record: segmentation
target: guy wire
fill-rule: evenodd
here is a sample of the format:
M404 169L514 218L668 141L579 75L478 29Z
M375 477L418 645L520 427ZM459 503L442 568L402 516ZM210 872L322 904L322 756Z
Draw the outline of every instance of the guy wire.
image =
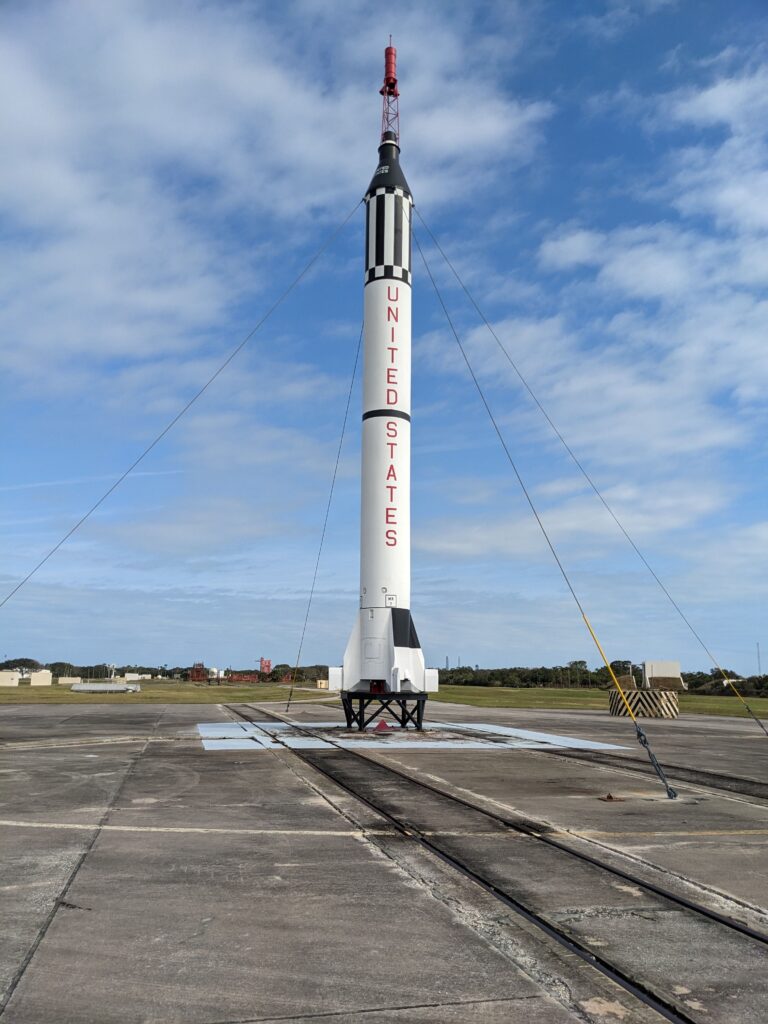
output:
M206 391L251 339L300 282L351 219L363 200L361 199L344 219L330 234L304 267L267 310L256 324L231 352L224 361L193 396L122 474L45 555L31 570L0 602L1 609L38 571L89 518L146 457Z
M327 527L342 450L359 359L363 336L364 326L364 321L361 326L347 398L336 457L328 497L318 551L313 574L301 636L285 712L289 710L294 690L309 618Z
M414 232L414 240L425 268L457 344L483 404L512 469L556 563L615 686L635 727L638 741L646 750L653 767L665 788L668 798L673 799L677 798L677 793L669 783L662 767L652 752L647 737L629 703L625 693L603 649L539 514L504 438L469 359L417 237Z
M520 370L437 239L425 221L419 210L415 208L416 213L422 225L482 321L487 328L527 392L591 488L624 536L689 630L723 678L724 685L729 686L761 729L768 735L768 730L755 714L677 602L645 557L560 431Z

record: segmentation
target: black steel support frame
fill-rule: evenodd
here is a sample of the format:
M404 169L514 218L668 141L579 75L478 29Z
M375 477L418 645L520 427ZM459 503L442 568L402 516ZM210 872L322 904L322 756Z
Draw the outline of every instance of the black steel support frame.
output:
M342 692L341 696L347 727L351 729L356 726L361 732L383 712L387 713L403 728L407 728L410 722L419 732L423 729L424 708L427 698L427 693L391 693L375 694L351 691L353 692ZM374 712L366 717L366 711L373 704L379 705ZM414 706L409 710L409 703Z

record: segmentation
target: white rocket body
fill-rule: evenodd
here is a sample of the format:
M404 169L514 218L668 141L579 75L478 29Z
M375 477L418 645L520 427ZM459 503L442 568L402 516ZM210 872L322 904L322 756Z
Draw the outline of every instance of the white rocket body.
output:
M411 334L411 216L413 201L398 162L399 147L386 137L379 150L380 162L366 197L367 222L365 264L361 519L360 608L344 657L343 667L329 669L329 688L353 692L402 693L437 690L437 670L427 670L411 616L410 557Z

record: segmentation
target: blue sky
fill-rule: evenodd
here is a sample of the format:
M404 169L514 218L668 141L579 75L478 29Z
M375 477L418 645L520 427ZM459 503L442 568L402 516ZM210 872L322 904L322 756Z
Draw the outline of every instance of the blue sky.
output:
M399 53L403 163L420 212L441 241L537 394L647 556L721 661L745 674L756 671L756 641L768 657L766 415L768 311L768 16L762 3L672 0L368 3L78 2L4 5L0 84L5 103L0 189L1 299L3 589L8 591L103 492L206 379L362 195L375 168L383 50L391 31ZM360 324L363 218L360 210L327 255L187 416L60 552L0 612L1 655L93 662L247 664L295 659ZM491 431L423 272L417 267L414 303L413 614L430 664L552 664L583 658L596 665L595 652ZM612 658L680 658L685 668L708 667L706 658L573 467L429 244L426 250L510 445L604 645ZM356 612L358 568L359 394L356 390L302 661L338 663Z

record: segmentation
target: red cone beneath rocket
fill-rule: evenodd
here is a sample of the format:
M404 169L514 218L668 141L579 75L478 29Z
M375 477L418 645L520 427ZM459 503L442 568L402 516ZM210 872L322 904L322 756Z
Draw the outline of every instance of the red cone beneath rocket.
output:
M386 721L380 720L377 725L373 728L373 732L378 734L394 732L397 731L390 726L389 726Z

